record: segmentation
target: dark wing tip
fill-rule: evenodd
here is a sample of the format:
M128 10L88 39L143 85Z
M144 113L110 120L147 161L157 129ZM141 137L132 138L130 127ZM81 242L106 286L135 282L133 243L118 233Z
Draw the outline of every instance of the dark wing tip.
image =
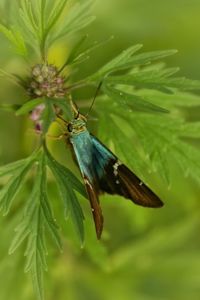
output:
M140 180L132 171L128 169L125 165L121 164L118 168L118 174L121 186L122 186L122 195L127 198L131 200L136 204L141 206L153 208L159 208L163 206L164 204L155 193Z
M143 206L145 206L151 208L160 208L164 206L164 204L151 190L147 187L145 188L148 188L151 193L148 197L148 201L146 198L145 204L141 199L141 202L137 201L139 202L136 204Z

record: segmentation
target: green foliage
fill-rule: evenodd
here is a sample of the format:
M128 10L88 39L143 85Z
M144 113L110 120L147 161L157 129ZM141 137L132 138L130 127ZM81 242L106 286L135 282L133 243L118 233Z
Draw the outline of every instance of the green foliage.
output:
M84 218L83 213L76 195L75 191L79 192L81 194L86 198L86 194L82 184L79 181L73 174L70 170L60 164L54 159L53 158L46 148L45 148L47 155L48 159L47 163L54 175L56 179L61 198L62 198L64 205L64 211L65 217L66 219L70 215L75 226L77 232L80 238L82 244L84 241L84 228L83 224Z
M49 1L43 0L21 0L19 11L21 20L16 24L9 29L1 23L0 26L0 30L15 47L17 53L23 56L27 56L27 48L26 44L37 52L39 52L43 60L47 60L47 52L51 44L55 42L55 41L78 31L90 24L94 19L94 17L90 16L90 8L94 0L88 0L81 3L77 3L68 10L66 7L68 0ZM67 16L63 16L65 11Z
M85 0L87 1L82 1L82 3L76 3L69 12L65 20L61 26L56 30L56 33L54 33L53 40L54 41L65 36L69 36L71 34L83 29L85 27L89 25L89 24L96 18L90 15L90 11L91 5L95 2L92 0Z
M64 8L65 8L66 4L69 1L67 0L61 0L56 4L55 2L55 6L54 6L47 22L46 34L52 29L57 22L62 13Z
M13 27L12 29L9 29L5 26L1 24L0 25L0 32L2 32L8 40L12 43L16 50L16 51L19 55L26 56L27 56L27 49L23 38L20 32Z
M104 66L96 73L90 77L88 78L91 80L98 80L104 77L109 74L120 70L124 70L129 69L135 66L144 65L145 65L152 62L152 61L159 60L174 54L178 51L174 50L158 51L134 55L136 52L142 48L142 45L138 44L140 45L135 45L125 50L119 55L109 62Z
M47 231L61 251L62 245L59 233L59 228L55 220L54 215L48 200L46 167L49 166L54 174L64 203L65 213L65 217L70 216L74 223L82 243L84 239L84 232L83 223L84 217L76 195L74 191L77 191L84 196L86 196L83 186L70 170L56 162L50 154L45 145L45 150L34 153L26 159L20 160L0 168L0 177L9 176L10 178L7 184L1 189L0 202L1 209L5 215L9 212L12 203L17 193L23 187L25 176L36 162L35 178L32 191L27 200L25 206L22 219L16 229L16 233L9 250L10 254L14 253L23 242L27 239L27 246L25 252L26 259L25 272L30 272L38 299L44 299L43 278L43 271L47 269L46 254L47 256L46 235Z
M177 68L169 68L171 69L151 70L143 71L143 70L132 72L132 74L124 76L110 76L106 78L106 82L110 84L122 84L127 85L134 86L138 88L151 89L158 90L169 93L173 93L172 92L169 88L177 88L185 90L194 89L199 89L200 83L199 81L191 80L184 78L168 78L172 75L177 72Z
M128 135L132 140L135 133L140 144L143 148L144 152L149 159L152 167L159 174L163 177L167 184L170 184L169 163L170 159L172 159L178 163L179 163L185 177L189 174L194 177L194 179L199 180L200 171L200 167L199 163L200 159L199 151L185 140L181 139L184 137L189 137L198 138L199 122L187 123L180 117L169 114L160 115L157 106L150 107L146 105L144 106L141 100L141 105L135 106L134 96L127 97L127 93L118 92L116 97L116 90L112 90L112 100L105 98L99 99L98 107L97 108L100 116L100 134L105 135L107 131L103 132L103 124L101 127L101 124L105 119L109 119L110 126L113 130L109 130L109 138L114 144L117 147L122 144L127 144L125 135L119 132L118 121L116 120L116 116L122 120L127 124L132 124L131 130L129 127ZM130 162L129 151L125 151L123 156L127 162ZM154 105L154 94L157 96L156 90L148 100ZM139 94L135 91L136 99L141 98L143 93L139 92ZM179 93L175 93L174 97L179 97ZM118 100L123 98L124 95L124 102ZM144 111L153 113L155 114L144 113ZM111 106L111 101L115 103L115 104ZM106 112L102 108L106 106ZM139 173L142 173L142 167L139 171ZM172 106L170 105L170 109L172 112ZM193 106L192 101L189 105ZM115 138L117 134L119 138ZM140 156L138 160L142 160ZM128 103L126 102L128 97Z
M64 65L62 67L60 71L61 71L66 67L76 66L84 62L90 58L90 53L99 47L106 44L108 42L113 39L113 37L112 35L109 39L99 42L96 41L91 44L84 49L83 50L81 49L83 45L87 39L88 36L86 35L82 37L81 37L75 45L72 50Z
M66 96L70 96L72 91L89 85L97 86L102 82L101 95L97 97L95 107L98 118L98 131L104 143L111 146L116 154L123 160L139 175L148 181L147 170L156 172L162 177L165 186L170 186L172 181L170 161L180 165L180 169L185 176L189 175L199 182L200 175L200 154L196 147L190 143L188 139L198 140L200 136L200 122L188 122L184 112L186 108L193 109L200 105L199 96L184 92L200 89L200 81L173 76L179 68L167 68L158 61L176 53L176 50L168 50L138 53L143 45L135 45L125 50L89 76L85 76L79 81L75 81L73 75L75 68L81 68L81 64L90 58L90 53L111 39L99 43L95 42L85 46L87 35L77 39L69 56L59 71L62 77L66 75L61 72L67 67L66 90ZM29 193L23 209L23 213L20 224L16 227L16 233L9 250L10 255L26 242L27 246L25 252L26 260L25 271L31 273L34 289L39 299L44 299L43 272L47 270L47 232L61 251L62 242L58 225L55 219L54 204L50 205L49 194L47 190L48 174L54 178L63 205L64 220L70 217L82 246L84 242L84 216L79 201L80 195L87 198L84 186L68 167L64 166L55 159L47 148L45 140L49 133L49 129L56 119L57 111L61 112L68 120L72 118L69 101L63 98L39 98L33 99L28 99L21 105L1 104L0 109L5 110L16 111L16 116L27 115L35 110L41 103L46 107L39 117L42 124L42 130L38 150L25 159L0 167L0 174L3 184L0 193L0 209L5 216L9 213L20 190L26 188L25 180L29 178ZM30 47L34 48L40 55L40 64L48 64L47 58L50 46L60 39L69 39L74 34L83 29L95 19L89 13L94 1L88 0L72 5L68 0L49 1L45 0L21 0L18 18L21 18L15 27L12 23L8 26L0 25L0 30L15 48L16 53L24 57L31 54ZM107 256L105 248L96 244L90 235L86 246L87 252L95 264L106 270L110 268L116 271L139 256L145 255L145 239L140 241L137 247L132 245L116 251L111 257L111 266L107 266ZM160 235L150 235L148 250L150 254L159 249L159 243L162 238L162 231ZM25 88L26 79L21 78L17 75L10 75L1 70L1 76L7 75ZM177 230L171 238L171 245L176 237L184 239L183 234ZM143 230L138 226L137 236ZM85 104L90 107L90 99ZM106 260L105 266L101 260ZM166 236L170 232L166 230ZM62 223L61 217L58 222ZM149 223L141 220L139 222Z
M45 156L41 155L38 162L38 168L35 182L34 187L30 196L27 202L23 218L22 223L16 228L17 234L10 248L10 253L12 253L17 249L24 239L28 237L28 242L27 247L25 253L27 260L25 268L25 272L31 272L33 283L39 299L43 299L43 282L42 269L47 270L47 265L45 256L47 253L45 239L45 228L47 228L59 247L61 248L61 242L57 231L58 229L57 224L56 224L50 207L48 202L46 186L46 173Z
M38 99L34 99L26 102L16 111L16 115L18 116L26 114L33 110L34 108L43 103L44 103L45 99L41 98L36 98Z
M23 185L24 179L27 173L35 160L35 156L33 153L33 155L26 159L19 161L13 163L5 166L1 167L0 172L0 176L12 175L11 176L9 180L5 186L1 189L0 194L0 210L3 212L4 216L8 214L13 201L17 193L22 185Z
M51 125L55 118L55 114L54 112L52 103L46 99L45 102L45 109L42 114L43 124L43 134L45 135L47 133L50 126Z
M106 86L105 84L104 89L105 94L109 96L110 98L115 100L118 104L122 106L123 109L132 108L132 109L142 111L151 113L158 112L163 113L167 113L168 111L147 101L146 101L141 97L133 94L129 94L119 90L111 86Z

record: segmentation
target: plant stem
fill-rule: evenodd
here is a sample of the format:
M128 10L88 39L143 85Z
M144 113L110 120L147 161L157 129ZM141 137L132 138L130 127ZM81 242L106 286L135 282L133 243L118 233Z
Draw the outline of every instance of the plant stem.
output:
M94 84L95 83L84 81L85 80L81 81L80 81L71 85L72 86L68 86L67 89L68 90L72 91L80 88L86 86L90 85L93 86Z
M46 48L45 50L46 46L45 48L45 42L43 39L41 42L40 48L41 58L44 63L46 63Z
M41 3L41 14L40 18L41 34L41 43L40 45L41 57L44 63L46 63L47 58L46 57L46 40L47 36L45 28L45 14L46 0L42 0Z

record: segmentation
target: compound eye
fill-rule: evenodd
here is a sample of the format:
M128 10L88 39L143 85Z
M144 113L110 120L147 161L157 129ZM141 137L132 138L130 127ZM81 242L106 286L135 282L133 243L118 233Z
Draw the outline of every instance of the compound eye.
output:
M71 123L69 123L67 127L69 132L72 132L73 131L73 127Z

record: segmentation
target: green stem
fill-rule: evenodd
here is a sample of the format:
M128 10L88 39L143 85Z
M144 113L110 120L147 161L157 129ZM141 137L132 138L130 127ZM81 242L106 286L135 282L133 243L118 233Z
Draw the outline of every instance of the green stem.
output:
M45 27L45 14L46 0L42 0L41 3L41 14L40 18L41 34L41 38L40 47L41 57L44 62L45 64L47 60L46 47L46 40L47 36L45 30L46 32Z
M89 82L88 80L88 82L83 80L84 81L80 81L76 83L75 83L70 86L67 87L67 90L72 91L78 89L82 87L88 86L89 85L94 86L94 83L93 82Z
M41 58L44 64L48 63L47 62L47 58L46 47L46 37L43 36L40 44L40 48Z

